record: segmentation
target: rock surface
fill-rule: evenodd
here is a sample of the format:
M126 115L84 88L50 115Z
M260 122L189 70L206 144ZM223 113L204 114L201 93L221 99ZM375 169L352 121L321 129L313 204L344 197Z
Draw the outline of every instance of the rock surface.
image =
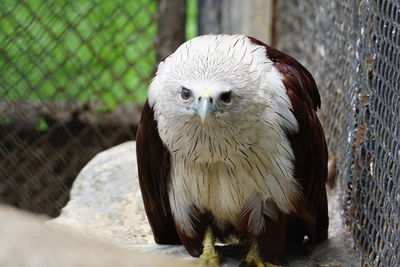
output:
M151 251L159 254L176 256L186 261L191 259L182 246L161 246L155 244L145 215L138 183L136 161L135 142L127 142L98 154L82 170L75 181L72 189L69 203L64 207L59 217L50 221L52 225L67 226L77 229L89 235L126 248L139 248L144 251ZM290 257L290 266L360 266L360 259L358 253L354 250L349 234L343 226L340 217L340 209L338 203L338 197L336 191L329 191L330 224L329 233L330 239L314 249L311 255L299 257ZM239 261L228 257L223 266L237 266Z
M45 221L49 218L31 214L6 206L0 205L0 234L1 238L0 247L0 267L110 267L114 266L123 267L137 267L160 266L166 267L185 266L196 266L188 262L184 262L152 254L146 254L141 251L123 248L85 236L79 233L66 229L60 230L45 224Z
M135 146L135 142L128 142L121 145L114 147L96 155L82 170L76 179L70 193L70 200L62 210L61 215L49 223L60 225L67 225L104 240L109 241L127 247L139 244L154 244L153 238L145 214L137 177L137 171Z

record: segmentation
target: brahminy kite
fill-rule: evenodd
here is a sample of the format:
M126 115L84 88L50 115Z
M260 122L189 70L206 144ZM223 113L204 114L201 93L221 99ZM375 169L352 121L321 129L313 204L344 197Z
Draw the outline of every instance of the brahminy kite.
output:
M220 265L220 256L214 245L215 241L225 242L233 237L245 244L244 265L263 266L269 264L284 264L287 243L302 244L306 236L313 244L327 239L328 217L325 185L327 174L327 148L323 130L316 113L320 105L320 96L312 75L294 58L253 38L241 35L204 35L183 43L177 50L158 65L157 72L148 89L148 99L145 104L137 134L137 157L140 185L146 212L156 242L160 244L182 244L192 256L199 257L204 264Z

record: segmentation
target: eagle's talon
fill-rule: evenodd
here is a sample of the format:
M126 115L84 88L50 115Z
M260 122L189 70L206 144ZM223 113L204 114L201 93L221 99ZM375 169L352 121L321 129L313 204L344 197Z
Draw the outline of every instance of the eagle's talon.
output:
M221 266L220 261L220 259L218 255L210 256L204 256L203 255L199 257L196 262L200 265L203 266L208 266L217 267Z
M281 265L275 265L271 263L266 262L261 260L256 262L255 261L249 262L246 260L240 263L239 267L285 267Z
M280 265L275 265L271 263L269 263L263 260L259 254L258 249L256 246L252 246L249 251L246 257L245 261L244 261L238 266L243 267L285 267Z
M220 256L218 252L216 250L214 246L214 236L213 236L211 228L208 228L205 234L205 236L203 242L203 253L202 253L197 261L200 265L213 266L217 267L221 266L220 263Z
M271 263L265 262L265 266L268 267L285 267L281 265L276 265Z

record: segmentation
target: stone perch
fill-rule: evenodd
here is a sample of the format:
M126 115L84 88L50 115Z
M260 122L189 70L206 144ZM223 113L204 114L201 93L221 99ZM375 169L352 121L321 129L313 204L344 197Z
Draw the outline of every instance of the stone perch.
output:
M141 251L124 248L83 235L81 233L67 229L60 230L45 224L47 217L30 214L7 206L0 205L0 234L1 238L0 247L0 267L111 267L115 266L120 267L145 267L154 266L173 267L196 266L180 260L163 257L159 255L147 255Z
M187 262L192 259L182 246L166 246L155 244L145 214L138 182L136 161L135 142L127 142L98 154L84 167L74 182L68 204L63 208L60 216L50 221L49 224L77 229L85 234L121 247L132 249L133 248L182 259ZM354 249L348 232L341 224L337 193L331 189L328 193L329 197L330 219L329 240L316 247L312 254L307 256L298 256L289 258L290 266L360 266L360 259L358 254ZM239 260L228 257L223 266L238 266Z

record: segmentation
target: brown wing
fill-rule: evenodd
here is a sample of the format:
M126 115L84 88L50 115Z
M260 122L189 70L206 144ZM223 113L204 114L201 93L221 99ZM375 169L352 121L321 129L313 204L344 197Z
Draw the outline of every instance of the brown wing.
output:
M287 90L287 93L292 103L294 113L299 125L299 132L295 134L289 134L289 138L295 157L295 177L302 187L303 198L297 205L297 215L301 218L300 222L293 222L297 225L295 231L302 232L300 228L304 228L304 232L312 239L316 241L321 241L327 238L328 219L327 208L327 199L325 186L327 174L327 164L328 156L326 143L323 130L316 113L321 104L320 97L316 84L311 74L298 62L293 58L286 54L276 49L272 48L253 38L250 38L253 43L264 46L267 52L267 56L274 62L274 65L283 76L283 82Z
M154 113L147 101L144 106L140 123L138 129L136 139L136 148L139 177L139 181L146 213L153 232L156 243L161 244L180 244L179 238L176 231L170 208L167 191L167 183L170 161L170 156L169 152L164 146L159 136L157 128L157 124L154 118Z

